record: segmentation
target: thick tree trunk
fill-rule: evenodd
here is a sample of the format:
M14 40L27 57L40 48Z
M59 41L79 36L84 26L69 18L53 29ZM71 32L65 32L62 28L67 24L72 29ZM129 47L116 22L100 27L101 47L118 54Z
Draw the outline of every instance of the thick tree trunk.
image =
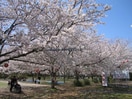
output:
M79 75L77 73L76 78L77 83L79 80Z
M76 69L75 71L75 78L78 83L79 81L79 73Z
M51 79L52 77L51 82L51 88L54 89L57 82L56 81L56 73L52 72Z

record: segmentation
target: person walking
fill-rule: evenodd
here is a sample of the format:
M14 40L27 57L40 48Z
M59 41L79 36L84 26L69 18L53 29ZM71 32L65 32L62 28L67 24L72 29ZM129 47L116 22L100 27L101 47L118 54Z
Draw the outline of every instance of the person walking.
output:
M17 79L16 76L13 76L13 78L11 78L10 87L10 92L12 92L13 86L14 88L17 83Z

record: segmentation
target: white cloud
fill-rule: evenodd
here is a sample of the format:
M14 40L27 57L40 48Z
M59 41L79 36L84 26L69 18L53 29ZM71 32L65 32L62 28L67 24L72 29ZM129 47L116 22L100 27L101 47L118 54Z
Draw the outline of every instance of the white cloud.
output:
M132 28L132 25L129 26Z

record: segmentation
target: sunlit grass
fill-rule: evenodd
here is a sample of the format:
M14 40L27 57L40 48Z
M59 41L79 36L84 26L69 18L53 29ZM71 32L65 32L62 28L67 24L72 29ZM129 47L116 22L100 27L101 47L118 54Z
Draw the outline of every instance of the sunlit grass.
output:
M0 88L6 88L7 87L7 83L1 82L0 83Z
M66 80L66 83L58 85L57 84L55 89L51 89L50 87L23 87L22 91L28 95L26 96L22 95L24 94L19 94L24 98L19 98L22 99L132 99L132 93L131 95L132 89L132 87L126 88L122 88L118 87L120 88L110 87L103 87L102 88L101 83L93 83L90 85L81 87L77 87L73 86L73 82L74 80L73 79L69 80ZM7 83L1 82L0 83L0 88L7 88ZM47 81L47 79L45 80L42 79L42 81L45 85L45 81ZM59 81L63 81L63 79L59 79ZM5 97L5 95L1 96L4 97ZM13 98L13 95L9 96L11 97L12 96ZM15 97L17 97L16 95ZM2 99L4 99L3 97Z
M132 94L102 94L104 95L100 96L100 99L102 98L103 99L132 99Z

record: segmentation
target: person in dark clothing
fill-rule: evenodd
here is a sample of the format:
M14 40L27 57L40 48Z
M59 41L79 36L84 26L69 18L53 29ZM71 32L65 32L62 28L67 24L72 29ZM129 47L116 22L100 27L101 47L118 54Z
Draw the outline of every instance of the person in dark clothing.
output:
M13 78L11 78L10 87L10 92L12 92L12 88L15 87L16 83L17 85L17 80L16 76L13 76Z
M38 80L38 84L40 84L41 77L39 75Z

